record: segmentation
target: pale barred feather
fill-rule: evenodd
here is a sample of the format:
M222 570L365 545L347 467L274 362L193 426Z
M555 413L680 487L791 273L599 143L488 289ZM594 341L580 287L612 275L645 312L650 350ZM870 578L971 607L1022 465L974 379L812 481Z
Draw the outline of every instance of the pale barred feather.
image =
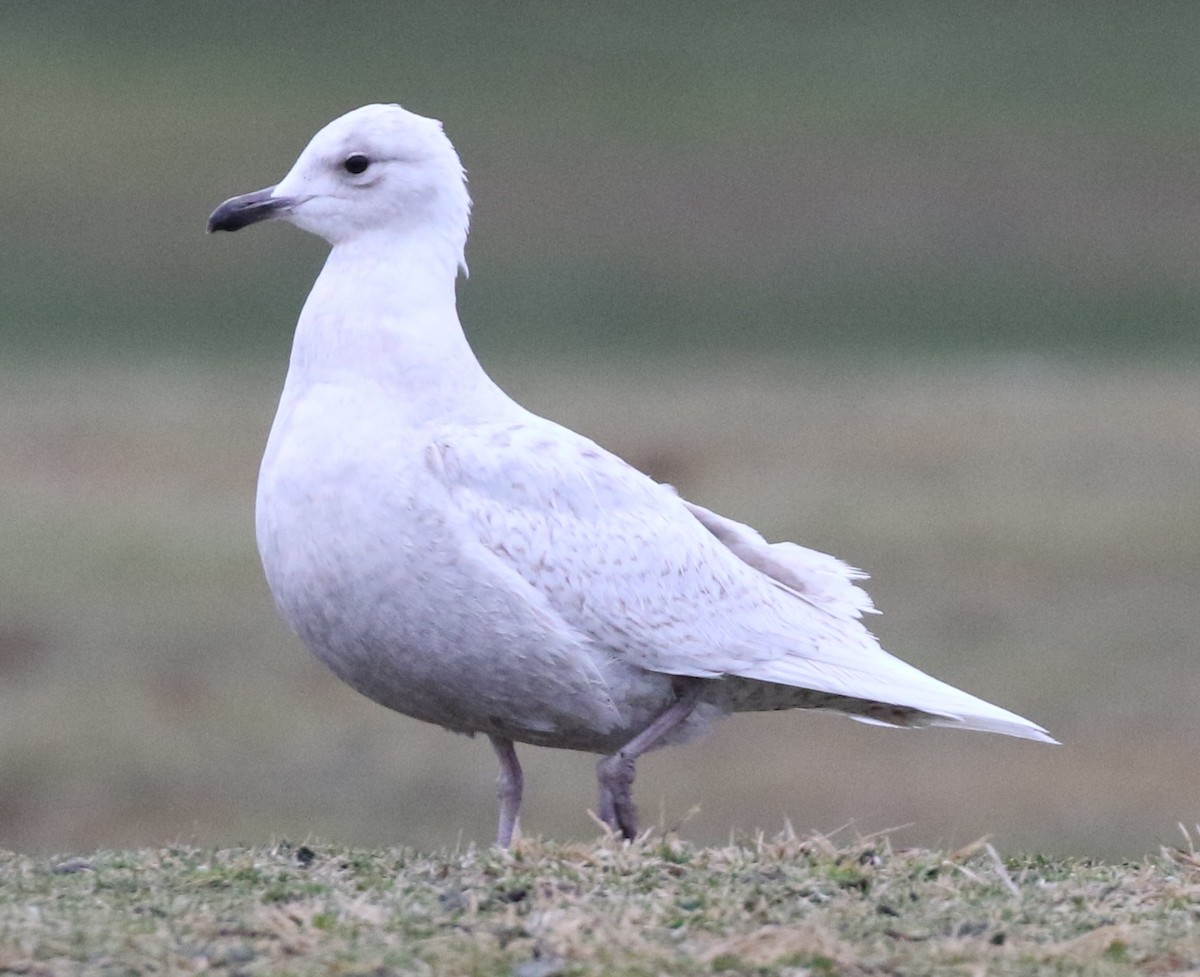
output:
M868 574L830 555L789 542L769 543L754 529L686 500L682 500L694 517L745 563L767 575L792 592L817 605L835 617L858 619L864 613L877 613L872 601L864 589L855 585L852 581L868 579Z
M769 544L750 528L692 505L585 438L531 414L519 423L476 427L439 443L440 472L470 526L490 551L546 597L567 623L619 659L650 671L713 678L727 676L815 691L861 702L867 719L875 702L902 708L887 714L902 725L948 725L1049 741L1046 731L1020 717L941 682L884 652L858 619L871 605L865 593L850 581L861 576L832 557L794 545ZM857 711L851 700L842 711Z

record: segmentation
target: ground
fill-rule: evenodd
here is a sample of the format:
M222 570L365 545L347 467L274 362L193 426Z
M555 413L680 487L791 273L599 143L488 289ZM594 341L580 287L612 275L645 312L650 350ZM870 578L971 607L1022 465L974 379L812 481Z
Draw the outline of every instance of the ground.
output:
M184 974L499 975L551 977L694 974L817 975L848 974L1168 974L1200 967L1200 860L1190 848L1170 850L1151 860L1120 865L1021 856L1002 858L985 839L956 852L898 849L882 836L839 845L823 837L754 838L711 849L652 834L629 846L612 838L571 846L526 839L509 852L472 846L428 854L409 849L349 850L316 843L219 850L181 847L43 858L0 856L0 974Z

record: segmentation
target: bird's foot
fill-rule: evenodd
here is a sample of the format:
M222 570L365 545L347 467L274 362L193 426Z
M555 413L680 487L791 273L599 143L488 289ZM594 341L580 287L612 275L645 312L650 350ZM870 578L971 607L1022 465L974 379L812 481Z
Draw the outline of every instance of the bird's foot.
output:
M597 765L599 788L598 817L612 830L629 841L637 837L637 811L632 799L632 787L635 771L635 758L626 756L622 750L612 755L604 758Z
M637 814L632 799L632 787L637 759L661 741L667 734L690 716L698 701L705 684L701 678L681 677L676 680L676 701L665 710L640 733L613 754L602 759L597 765L599 788L598 815L607 826L628 840L637 838Z

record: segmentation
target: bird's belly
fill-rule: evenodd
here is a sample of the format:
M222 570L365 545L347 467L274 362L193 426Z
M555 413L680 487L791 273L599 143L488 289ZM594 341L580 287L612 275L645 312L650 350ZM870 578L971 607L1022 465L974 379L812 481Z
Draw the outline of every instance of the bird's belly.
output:
M454 522L441 507L429 503L429 486L407 483L398 471L375 472L330 457L305 459L299 468L265 462L260 478L256 520L259 546L266 578L282 616L320 660L359 692L393 710L461 732L486 732L541 745L604 752L620 747L672 700L669 677L622 667L528 598L522 581L492 574L464 542Z

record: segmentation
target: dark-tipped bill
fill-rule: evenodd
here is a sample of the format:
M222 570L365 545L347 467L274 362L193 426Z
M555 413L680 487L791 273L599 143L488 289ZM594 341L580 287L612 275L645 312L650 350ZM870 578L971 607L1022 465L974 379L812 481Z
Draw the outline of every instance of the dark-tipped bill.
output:
M274 186L263 189L231 198L220 205L211 215L208 222L208 231L236 231L251 224L276 217L290 210L294 202L290 197L273 197Z

